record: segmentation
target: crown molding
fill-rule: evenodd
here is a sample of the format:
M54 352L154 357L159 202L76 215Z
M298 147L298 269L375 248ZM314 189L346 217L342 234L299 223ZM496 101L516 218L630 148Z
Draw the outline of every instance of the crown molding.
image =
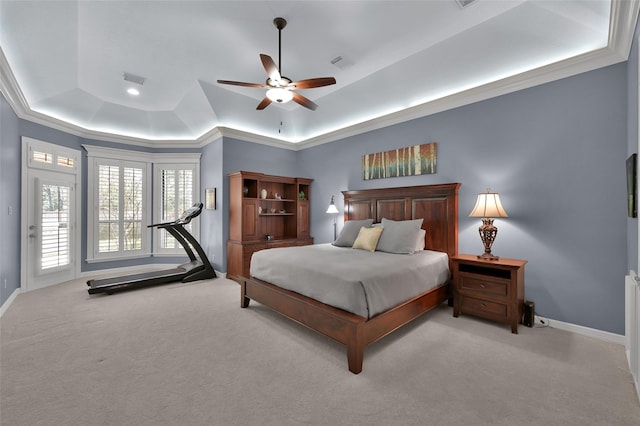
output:
M608 47L617 52L620 56L622 61L626 61L629 56L633 41L634 32L637 24L640 13L640 0L612 0L609 32Z
M225 137L239 139L244 141L256 143L293 150L299 150L300 144L274 138L227 127L220 127L221 134Z
M18 83L0 46L0 91L19 118L87 139L119 143L150 148L201 148L218 139L227 137L296 151L331 142L437 113L568 77L628 60L636 26L640 12L640 0L612 0L608 43L607 47L470 89L403 110L302 140L296 143L227 127L215 127L197 138L190 140L157 140L134 137L91 130L72 124L32 110Z

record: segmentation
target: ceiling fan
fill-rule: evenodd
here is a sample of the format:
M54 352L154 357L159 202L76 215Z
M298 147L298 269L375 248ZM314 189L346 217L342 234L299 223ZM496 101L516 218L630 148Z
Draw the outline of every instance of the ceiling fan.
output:
M335 84L336 80L332 77L326 77L306 79L295 82L281 74L281 30L286 27L287 22L284 18L278 17L273 20L279 34L279 62L277 66L271 57L265 54L260 54L260 59L268 77L264 84L254 83L249 83L225 80L216 80L220 84L224 84L257 88L267 88L266 96L259 104L256 109L261 111L273 102L281 103L285 103L291 100L311 110L315 110L318 106L313 102L293 90L307 89L321 87Z

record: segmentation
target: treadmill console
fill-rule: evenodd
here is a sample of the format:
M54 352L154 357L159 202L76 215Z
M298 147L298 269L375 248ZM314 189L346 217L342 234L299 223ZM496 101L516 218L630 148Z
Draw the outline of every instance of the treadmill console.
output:
M186 224L190 222L194 218L198 216L201 212L203 207L203 203L195 203L193 206L183 212L174 223L179 224Z

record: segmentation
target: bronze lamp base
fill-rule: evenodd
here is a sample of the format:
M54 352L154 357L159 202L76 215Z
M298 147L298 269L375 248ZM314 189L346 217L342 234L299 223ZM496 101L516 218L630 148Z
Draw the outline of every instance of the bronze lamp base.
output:
M498 230L493 224L493 219L489 218L482 218L483 225L479 227L479 234L485 248L485 250L483 254L477 256L478 259L487 260L497 260L500 258L491 253L491 247L496 237Z

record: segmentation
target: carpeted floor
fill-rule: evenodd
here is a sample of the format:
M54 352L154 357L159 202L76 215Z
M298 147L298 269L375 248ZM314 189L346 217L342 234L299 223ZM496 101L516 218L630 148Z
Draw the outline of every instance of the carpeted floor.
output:
M466 316L454 318L446 304L366 349L363 373L355 376L348 371L345 347L280 316L253 301L248 309L239 308L239 285L224 278L193 283L168 285L103 296L88 296L83 279L19 295L2 318L0 365L0 424L8 425L462 425L640 425L640 408L622 347L556 329L521 327L518 335L511 334L506 326Z

